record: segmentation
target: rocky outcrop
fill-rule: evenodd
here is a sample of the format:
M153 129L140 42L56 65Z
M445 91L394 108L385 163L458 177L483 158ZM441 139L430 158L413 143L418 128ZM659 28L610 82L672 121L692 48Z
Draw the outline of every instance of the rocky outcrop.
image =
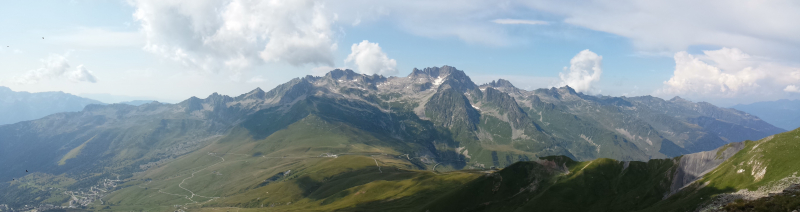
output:
M497 79L499 80L494 80L491 82L480 86L481 88L486 87L491 87L504 92L514 94L520 94L521 90L515 87L510 81L503 79Z
M670 192L665 198L680 191L684 187L690 184L718 166L725 161L744 148L745 144L742 142L738 142L723 146L715 150L696 153L685 155L679 158L678 165L673 175L672 184L670 187Z
M436 94L432 96L425 106L425 116L429 118L439 125L447 128L462 127L471 130L475 130L479 119L480 113L472 107L467 97L454 89L447 89L436 92Z

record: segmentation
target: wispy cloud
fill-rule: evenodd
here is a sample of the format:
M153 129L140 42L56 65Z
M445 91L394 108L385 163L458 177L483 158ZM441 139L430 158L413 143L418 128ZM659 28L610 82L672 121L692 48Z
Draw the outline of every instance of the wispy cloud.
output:
M57 35L47 39L48 42L53 42L57 44L62 44L74 48L103 48L126 47L134 47L139 48L145 45L145 38L143 34L137 31L113 31L101 28L81 28L77 30L63 35Z
M537 20L533 20L515 19L496 19L491 22L493 22L498 24L513 25L521 24L530 25L547 25L550 23L546 21Z
M247 83L261 83L266 81L266 79L264 77L259 75L259 76L252 77L251 79L247 80Z

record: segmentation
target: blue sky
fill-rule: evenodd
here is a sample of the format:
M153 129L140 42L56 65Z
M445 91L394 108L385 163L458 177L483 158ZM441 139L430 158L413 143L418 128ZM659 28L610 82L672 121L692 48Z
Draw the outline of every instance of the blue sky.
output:
M62 91L108 101L119 101L145 98L173 102L193 96L204 97L214 92L235 96L258 87L269 89L292 78L308 75L320 75L333 68L350 68L362 73L405 76L414 68L450 65L465 71L478 85L501 77L524 89L569 85L585 93L619 96L655 95L666 99L677 95L696 101L707 101L724 106L742 103L800 97L800 63L794 55L800 55L800 27L790 20L800 20L800 4L792 1L704 1L618 1L590 0L565 2L532 0L510 1L425 1L307 0L283 1L199 0L195 1L155 0L74 0L2 2L0 12L0 85L20 92Z

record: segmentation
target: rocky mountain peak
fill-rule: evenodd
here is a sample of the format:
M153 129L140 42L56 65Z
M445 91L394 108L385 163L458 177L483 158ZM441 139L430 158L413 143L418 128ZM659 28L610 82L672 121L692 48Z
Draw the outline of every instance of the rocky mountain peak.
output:
M360 74L348 69L343 70L339 69L335 69L326 74L324 78L327 78L332 80L341 82L345 81L349 81L354 82L363 86L370 87L374 87L376 83L379 83L387 80L387 78L381 75L374 74L372 75Z
M558 88L559 93L563 94L567 94L577 95L577 92L572 88L568 85L563 86L565 87Z
M355 72L349 69L341 70L343 69L334 69L326 74L325 77L333 79L342 79L351 80L362 75Z
M690 103L691 101L684 99L678 96L676 96L669 100L670 102L683 103L688 102Z
M420 70L417 68L413 68L412 72L410 73L408 77L416 76L417 75L422 74L422 70Z
M499 80L494 80L486 85L497 88L516 88L510 81L503 79L497 79Z
M265 99L266 97L266 92L264 91L259 87L257 87L257 88L249 92L236 97L237 100L248 99Z
M408 77L416 78L420 77L439 78L439 77L444 78L453 74L457 75L466 76L463 71L455 69L457 68L445 65L441 67L428 67L421 70L414 68L411 73Z
M202 99L199 98L195 96L193 96L183 101L178 103L177 105L179 105L185 108L187 112L188 111L192 111L202 109Z
M560 99L560 95L555 87L552 87L548 89L546 88L542 88L534 90L533 93L537 95L534 96L538 96L541 95L541 97L550 97L556 99Z
M216 103L223 102L231 101L234 100L230 97L226 95L222 95L217 93L218 92L215 92L210 95L206 99L207 102L212 102Z
M431 67L425 68L421 70L416 68L412 70L412 73L407 77L412 79L427 78L435 86L439 86L439 90L445 89L452 88L457 90L461 92L468 90L473 90L478 88L471 80L463 71L459 70L454 67L445 65L441 67Z

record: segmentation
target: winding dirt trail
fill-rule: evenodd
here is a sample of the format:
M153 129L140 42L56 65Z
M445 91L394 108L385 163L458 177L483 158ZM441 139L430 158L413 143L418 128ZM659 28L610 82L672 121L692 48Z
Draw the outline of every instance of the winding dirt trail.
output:
M374 155L369 156L375 161L376 165L378 168L380 173L382 173L381 167L379 165L377 161L378 160L374 158Z
M219 198L217 197L209 197L198 195L186 188L182 187L182 184L185 183L186 180L193 178L195 174L213 166L214 166L223 162L225 162L225 159L222 157L210 154L209 155L220 158L222 160L221 161L194 172L192 172L191 176L182 180L182 182L177 186L191 193L191 197L186 198L196 203L197 202L192 199L193 198L196 196L207 198L212 198L210 199Z
M226 161L223 157L217 156L213 153L208 153L209 156L219 157L222 160L218 162L208 166L202 169L192 172L190 177L184 178L178 185L178 187L190 193L191 195L192 196L187 195L183 195L170 193L162 191L164 189L159 189L158 192L161 193L176 196L180 196L185 198L191 201L191 203L187 203L183 205L185 205L199 203L193 199L196 196L211 199L207 201L210 201L220 197L208 197L200 195L195 194L194 192L182 186L185 182L185 181L194 177L196 173L198 173L213 166L214 166Z

